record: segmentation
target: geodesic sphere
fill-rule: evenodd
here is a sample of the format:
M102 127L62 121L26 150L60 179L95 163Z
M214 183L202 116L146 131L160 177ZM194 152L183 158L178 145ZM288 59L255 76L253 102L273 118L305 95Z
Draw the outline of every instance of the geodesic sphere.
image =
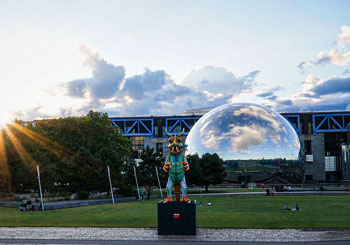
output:
M262 170L273 169L273 172L300 172L300 142L297 133L288 121L278 113L266 107L250 103L230 103L218 107L212 110L199 119L190 131L186 139L187 150L189 154L193 154L198 153L200 156L206 153L216 153L227 163L231 163L226 166L231 170Z

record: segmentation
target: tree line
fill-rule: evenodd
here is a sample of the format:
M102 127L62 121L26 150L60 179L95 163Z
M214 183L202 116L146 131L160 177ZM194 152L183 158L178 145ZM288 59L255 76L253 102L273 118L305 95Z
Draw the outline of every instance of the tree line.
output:
M82 197L87 197L89 192L94 191L100 192L109 191L109 183L107 177L107 164L110 168L113 186L117 189L118 195L131 196L135 187L134 167L135 163L131 155L131 140L122 135L119 129L112 124L107 114L103 113L90 111L86 116L43 120L26 123L17 120L1 131L0 138L0 191L23 193L38 189L36 166L40 167L41 183L46 192L56 194L64 192L69 193L76 193ZM220 184L225 176L225 172L222 166L223 161L215 154L206 154L201 157L197 155L187 156L191 168L186 176L188 185L198 185L207 187L211 184ZM167 176L162 172L161 168L164 163L164 159L147 146L141 155L142 162L136 164L136 168L139 185L145 187L148 192L158 185L154 167L158 168L163 188L167 180Z

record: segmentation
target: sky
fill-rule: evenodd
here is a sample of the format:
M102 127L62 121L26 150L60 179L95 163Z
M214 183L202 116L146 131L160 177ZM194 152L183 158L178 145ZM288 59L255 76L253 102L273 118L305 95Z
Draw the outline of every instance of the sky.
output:
M32 1L0 0L0 123L16 118L24 120L84 115L90 110L106 112L111 116L176 115L186 110L219 106L231 102L251 102L267 106L280 112L350 110L350 2L337 0L279 1L187 0L179 1L161 0L118 1L88 0Z

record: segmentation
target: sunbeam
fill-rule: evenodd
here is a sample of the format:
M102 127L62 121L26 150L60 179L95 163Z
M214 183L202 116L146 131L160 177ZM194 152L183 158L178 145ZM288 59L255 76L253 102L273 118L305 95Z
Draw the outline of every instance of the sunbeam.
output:
M16 150L20 157L24 163L29 163L34 170L33 160L29 154L28 154L19 141L8 126L9 125L5 125L5 131L9 138Z
M0 175L1 179L1 183L3 184L7 183L9 187L10 185L10 180L11 178L8 164L7 159L7 157L4 144L4 139L3 130L0 130L0 168L1 172Z
M61 153L68 154L69 152L70 151L66 149L55 142L26 128L21 125L17 123L14 123L10 125L14 127L28 137L40 145L40 146L56 155L58 158L62 158L63 157Z

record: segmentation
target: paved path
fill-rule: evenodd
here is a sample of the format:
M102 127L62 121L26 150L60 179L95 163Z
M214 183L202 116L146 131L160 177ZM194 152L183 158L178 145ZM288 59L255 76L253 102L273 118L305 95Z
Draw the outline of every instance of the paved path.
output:
M100 244L107 245L105 244L128 245L140 245L138 244L147 245L154 245L152 244L161 245L187 245L185 244L192 245L259 245L263 244L266 245L270 244L272 245L276 245L276 242L262 242L264 243L258 242L218 242L208 241L198 242L194 241L190 242L182 241L121 241L99 240L93 240L95 241L87 240L14 240L16 239L6 240L7 239L1 240L0 238L0 244L24 244L28 245L41 244L71 244L69 245L78 244ZM287 242L282 244L293 245L350 245L350 241L334 241L330 242Z
M275 192L274 195L277 196L290 196L288 195L296 196L300 196L309 195L307 196L314 195L328 195L326 196L333 195L350 195L350 191L292 191L288 192ZM267 192L241 192L221 193L207 193L203 192L205 193L192 194L188 194L188 196L265 196Z
M4 241L4 239L17 240L40 240L44 239L51 240L65 240L70 241L75 240L78 242L82 240L95 241L141 241L170 242L174 241L199 242L217 242L221 241L228 242L299 242L344 241L350 241L350 229L340 230L308 230L286 229L281 230L263 229L197 229L197 236L157 236L157 229L147 228L64 228L58 227L32 228L28 227L8 228L4 227L0 229L0 241Z

